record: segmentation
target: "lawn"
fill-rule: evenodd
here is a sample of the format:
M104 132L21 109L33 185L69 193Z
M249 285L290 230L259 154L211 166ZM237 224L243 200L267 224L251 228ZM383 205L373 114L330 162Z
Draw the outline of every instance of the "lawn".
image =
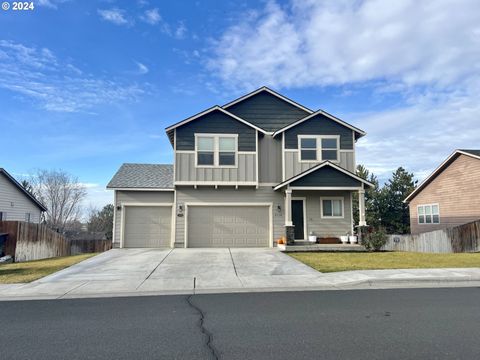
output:
M300 261L321 272L331 272L355 270L396 269L437 268L457 268L480 267L480 253L431 254L427 253L397 252L350 253L339 253L313 252L311 253L289 253L290 256Z
M60 270L68 267L96 255L97 254L83 254L79 255L53 258L25 262L6 264L0 265L0 284L25 283L33 281Z

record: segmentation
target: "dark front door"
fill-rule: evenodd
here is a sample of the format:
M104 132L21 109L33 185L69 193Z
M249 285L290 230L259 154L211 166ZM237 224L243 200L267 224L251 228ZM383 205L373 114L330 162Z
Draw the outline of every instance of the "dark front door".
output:
M292 200L292 221L294 226L295 239L303 240L305 236L304 235L304 209L303 200Z

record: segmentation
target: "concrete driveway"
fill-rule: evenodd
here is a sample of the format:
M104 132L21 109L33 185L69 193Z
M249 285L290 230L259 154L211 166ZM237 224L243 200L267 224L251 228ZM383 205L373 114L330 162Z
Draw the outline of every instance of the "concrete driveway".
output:
M4 295L59 297L108 296L116 294L192 293L195 286L196 292L206 292L251 291L265 289L313 286L321 273L274 249L257 248L233 249L225 249L113 249L29 284L15 285L2 289Z

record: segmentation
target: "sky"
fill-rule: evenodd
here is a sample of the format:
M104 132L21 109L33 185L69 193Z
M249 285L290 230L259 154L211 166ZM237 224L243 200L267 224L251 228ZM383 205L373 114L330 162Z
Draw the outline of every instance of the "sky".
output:
M368 135L357 142L357 163L365 165L383 181L400 165L422 180L456 148L480 149L480 2L475 0L389 1L380 0L207 1L124 1L36 0L32 11L0 10L0 165L17 178L28 178L38 169L62 169L76 176L88 189L85 207L100 207L112 201L113 193L104 188L122 162L169 163L173 161L172 148L165 134L165 127L217 104L222 105L248 92L265 85L314 110L322 109L366 131Z

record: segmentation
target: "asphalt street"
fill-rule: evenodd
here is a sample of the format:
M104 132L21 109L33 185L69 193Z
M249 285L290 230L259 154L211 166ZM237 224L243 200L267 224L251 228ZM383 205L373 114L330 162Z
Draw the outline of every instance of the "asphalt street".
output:
M480 352L480 288L453 288L444 289L367 290L231 294L113 298L1 302L0 307L0 359L270 359L478 359Z

